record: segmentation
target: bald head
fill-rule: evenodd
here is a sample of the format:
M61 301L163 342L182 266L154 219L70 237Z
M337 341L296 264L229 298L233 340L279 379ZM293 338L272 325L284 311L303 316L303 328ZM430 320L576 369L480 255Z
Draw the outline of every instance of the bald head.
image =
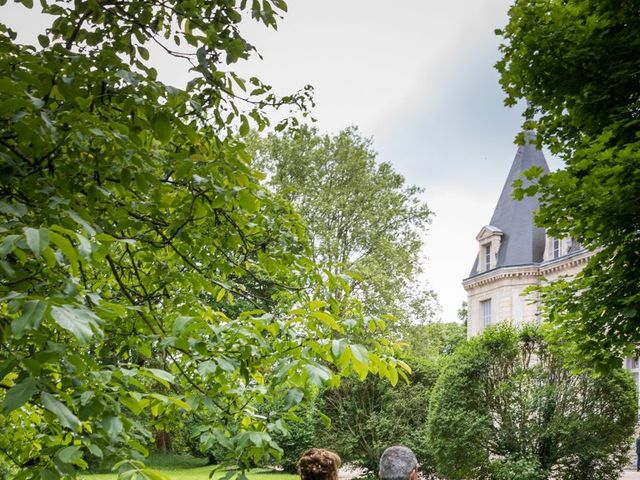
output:
M379 470L379 475L381 480L414 480L417 476L416 472L417 466L417 460L414 453L408 447L398 446L393 446L386 449L383 453L380 459Z

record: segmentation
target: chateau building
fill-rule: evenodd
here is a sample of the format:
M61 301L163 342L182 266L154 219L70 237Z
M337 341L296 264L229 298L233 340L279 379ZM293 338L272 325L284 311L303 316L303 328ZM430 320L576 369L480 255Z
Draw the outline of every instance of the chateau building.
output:
M547 281L552 281L562 276L572 276L581 270L593 254L570 238L558 239L547 235L544 229L534 225L533 216L539 205L537 196L516 200L512 196L514 180L525 178L521 175L531 167L540 167L545 173L550 171L542 152L535 147L535 134L527 132L524 145L519 147L489 224L483 226L477 236L478 254L468 277L462 281L468 297L467 337L477 334L489 325L501 322L516 324L538 320L538 301L534 293L524 294L526 288ZM634 377L636 385L640 385L640 366L637 358L627 358L624 365Z

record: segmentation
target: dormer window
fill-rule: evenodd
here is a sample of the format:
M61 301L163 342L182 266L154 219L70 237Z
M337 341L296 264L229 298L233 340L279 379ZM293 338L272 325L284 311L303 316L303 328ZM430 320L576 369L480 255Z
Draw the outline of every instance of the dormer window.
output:
M491 268L491 245L489 244L484 246L484 256L485 270L490 270Z
M476 237L478 244L477 271L478 273L488 271L499 267L498 262L498 254L501 243L501 239L504 234L499 228L491 225L485 225Z
M553 238L553 259L558 258L561 254L561 250L560 248L561 244L560 239L556 238Z

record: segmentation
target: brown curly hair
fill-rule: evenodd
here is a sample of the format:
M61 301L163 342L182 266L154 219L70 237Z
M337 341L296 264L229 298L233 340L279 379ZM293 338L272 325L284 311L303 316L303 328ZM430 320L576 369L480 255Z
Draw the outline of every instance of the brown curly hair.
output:
M341 464L341 459L337 454L328 450L316 448L311 448L304 453L298 462L299 473L302 480L338 480L338 469Z

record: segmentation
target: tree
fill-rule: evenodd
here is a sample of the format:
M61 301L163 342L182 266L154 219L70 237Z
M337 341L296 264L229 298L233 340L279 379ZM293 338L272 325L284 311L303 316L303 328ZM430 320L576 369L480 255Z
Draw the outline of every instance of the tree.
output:
M458 319L462 324L465 329L466 330L468 322L468 305L467 301L463 301L460 307L457 311L457 315Z
M427 226L430 222L431 212L420 198L421 190L414 186L405 186L405 179L393 170L389 163L377 161L369 139L363 138L355 127L348 128L333 136L319 134L317 129L306 126L280 136L272 134L265 138L253 137L252 146L259 165L272 174L268 179L268 185L294 204L307 224L315 259L330 265L333 273L346 269L352 277L345 277L354 293L363 301L367 314L390 313L405 321L411 320L421 322L433 318L435 294L424 287L420 255Z
M616 368L622 357L633 353L640 341L640 294L638 289L640 266L640 213L637 200L640 194L640 141L637 136L638 124L640 49L640 22L637 2L575 0L551 1L518 0L511 9L509 23L499 34L503 36L502 58L497 64L508 105L525 98L528 103L526 128L537 128L539 140L564 159L566 167L540 178L527 188L521 183L518 195L540 194L540 208L535 221L555 237L572 237L596 253L585 269L571 282L562 281L541 291L547 318L553 323L558 342L575 346L575 357L590 359L601 368ZM535 177L541 173L532 171L530 177Z
M255 77L246 82L222 66L247 57L254 50L241 36L237 25L247 14L273 28L286 5L282 0L255 2L249 9L244 1L100 1L74 2L42 0L43 11L53 19L50 28L39 36L40 48L16 44L14 32L0 24L0 267L0 381L3 419L10 418L12 427L0 433L0 452L19 469L18 479L74 477L91 459L102 458L130 478L161 478L142 464L153 429L170 416L191 410L207 427L198 433L205 447L219 447L241 469L281 452L269 433L285 427L285 413L319 385L338 383L338 376L356 371L363 379L369 372L398 377L387 340L371 340L385 322L363 317L361 305L343 291L335 273L313 263L301 220L290 204L266 191L238 135L249 132L249 119L260 128L268 123L267 106L304 106L308 93L278 99ZM189 60L195 76L185 91L158 82L146 47L153 42L177 59ZM257 414L263 402L282 396L284 409L267 418Z
M637 408L635 385L629 374L620 366L605 375L595 377L589 370L575 375L566 365L561 355L550 351L539 326L525 326L517 330L506 324L487 329L457 348L438 379L431 396L428 428L429 440L439 474L451 479L572 479L617 479L628 458L628 442L634 430Z

